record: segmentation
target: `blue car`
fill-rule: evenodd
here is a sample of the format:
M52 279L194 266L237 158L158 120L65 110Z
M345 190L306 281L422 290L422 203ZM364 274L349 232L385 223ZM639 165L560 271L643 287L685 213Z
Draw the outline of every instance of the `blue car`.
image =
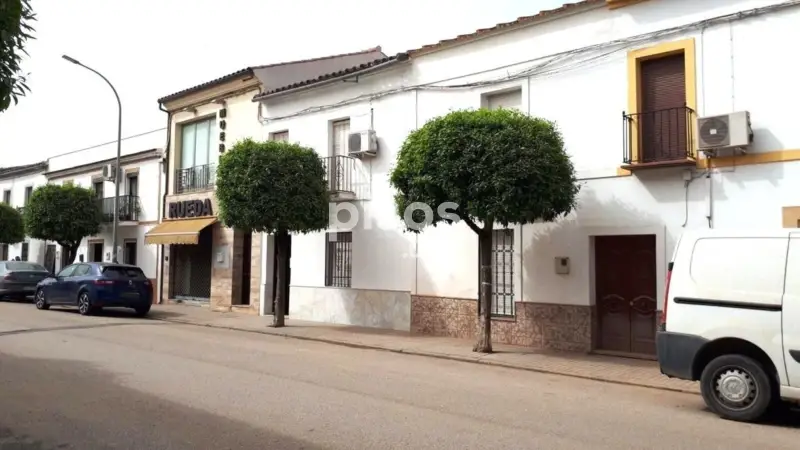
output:
M90 315L105 307L122 307L134 309L138 316L145 316L150 310L153 296L151 283L139 267L131 265L111 263L91 263L75 263L64 268L56 275L44 279L37 284L34 299L37 309L46 310L51 306L77 306L81 315Z

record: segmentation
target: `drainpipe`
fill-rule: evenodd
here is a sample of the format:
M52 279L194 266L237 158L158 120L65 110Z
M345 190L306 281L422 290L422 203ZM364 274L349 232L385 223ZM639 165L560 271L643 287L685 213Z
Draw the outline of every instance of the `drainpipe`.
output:
M169 166L169 162L171 139L171 131L172 113L164 108L162 104L159 104L159 109L167 114L167 135L165 147L165 154L166 163L165 165L162 159L162 167L165 168L165 178L164 189L158 209L158 222L161 222L164 206L169 188L170 173ZM161 244L158 252L160 265L159 263L158 298L158 303L162 304L163 294L164 264L164 254L165 246Z

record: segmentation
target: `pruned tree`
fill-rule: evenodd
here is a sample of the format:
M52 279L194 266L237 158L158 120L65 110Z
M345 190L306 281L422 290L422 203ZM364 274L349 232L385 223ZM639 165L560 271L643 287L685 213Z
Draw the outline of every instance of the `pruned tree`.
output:
M5 244L12 245L23 241L25 236L24 222L21 214L17 209L5 203L0 203L0 244Z
M564 148L563 138L553 122L506 109L492 110L481 109L473 111L455 111L430 121L407 137L398 155L396 165L390 176L390 182L398 191L395 197L397 213L406 219L406 227L415 233L441 222L449 224L462 220L478 236L480 277L479 299L481 310L478 338L473 351L491 354L491 301L493 292L491 259L494 225L527 224L539 221L553 221L574 209L579 188L573 165ZM415 207L420 204L427 205L429 214L426 222L424 210Z
M328 193L324 167L321 160L313 149L286 142L271 141L257 142L251 139L245 139L236 143L230 150L222 155L217 170L216 195L219 205L218 217L226 226L249 232L274 234L277 259L278 278L273 325L278 328L284 326L290 238L290 233L308 233L328 228Z
M16 104L19 98L29 91L26 81L26 77L22 74L20 66L23 56L27 54L25 47L27 40L32 39L34 30L30 24L37 19L28 0L1 0L0 5L0 112L4 111L11 105L12 101Z
M35 189L25 207L23 216L27 235L36 239L54 241L60 245L69 263L74 261L81 242L84 238L98 234L100 230L101 218L101 208L92 190L69 184L63 185L44 185Z

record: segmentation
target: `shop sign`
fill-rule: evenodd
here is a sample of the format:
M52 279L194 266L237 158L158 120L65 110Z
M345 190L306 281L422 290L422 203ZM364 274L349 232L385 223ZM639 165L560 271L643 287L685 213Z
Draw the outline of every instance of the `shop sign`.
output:
M213 216L213 211L210 199L206 199L202 200L188 200L168 203L168 219L174 219L195 218Z

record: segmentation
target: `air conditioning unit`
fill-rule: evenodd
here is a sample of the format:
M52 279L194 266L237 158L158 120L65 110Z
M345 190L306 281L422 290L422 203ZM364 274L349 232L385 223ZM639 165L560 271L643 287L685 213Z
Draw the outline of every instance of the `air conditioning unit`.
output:
M375 131L370 129L365 131L350 133L348 137L348 152L349 156L360 158L364 156L376 156L378 151L378 141Z
M108 164L103 167L102 173L102 177L107 180L112 181L116 180L115 173L115 166L112 164Z
M753 140L753 132L751 126L750 113L746 111L741 111L722 115L697 118L698 140L698 146L699 150L709 153L718 150L734 148L744 152Z

